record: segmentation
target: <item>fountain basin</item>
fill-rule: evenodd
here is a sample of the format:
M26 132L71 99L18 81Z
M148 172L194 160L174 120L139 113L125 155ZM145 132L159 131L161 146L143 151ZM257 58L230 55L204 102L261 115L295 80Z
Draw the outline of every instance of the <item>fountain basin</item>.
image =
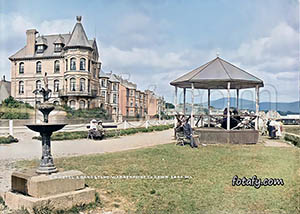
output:
M27 124L26 127L27 127L31 130L36 132L45 133L51 133L57 131L61 129L66 125L68 124L49 124L45 123L43 124Z

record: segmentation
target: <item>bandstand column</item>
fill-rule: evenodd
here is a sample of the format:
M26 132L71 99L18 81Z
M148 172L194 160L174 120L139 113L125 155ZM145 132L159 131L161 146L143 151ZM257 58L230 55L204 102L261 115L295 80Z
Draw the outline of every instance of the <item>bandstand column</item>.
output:
M255 89L256 99L256 115L255 126L255 130L258 130L259 128L258 121L259 123L259 86L257 85Z
M237 101L236 108L238 112L239 109L239 89L236 89L237 95Z
M208 89L208 117L209 115L208 120L208 127L210 127L211 119L210 115L211 113L210 98L210 89Z
M194 112L194 83L191 84L192 92L192 99L191 114L191 127L194 128L194 116L193 118Z
M177 106L177 86L175 86L175 90L174 101L175 109L173 110L175 110L174 114L175 114L176 112ZM175 128L177 124L177 120L175 116L175 115L174 116L174 126Z
M186 88L184 88L183 91L183 113L185 117L186 111Z
M227 85L227 130L230 130L230 82L228 82Z

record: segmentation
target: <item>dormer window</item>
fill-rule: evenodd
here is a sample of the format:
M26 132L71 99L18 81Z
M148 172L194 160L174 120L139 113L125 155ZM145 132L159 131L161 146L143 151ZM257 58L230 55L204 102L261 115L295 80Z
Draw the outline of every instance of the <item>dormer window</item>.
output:
M37 48L37 53L43 53L44 51L44 46L42 45L38 45Z
M61 52L62 50L62 45L60 44L55 44L54 51L55 52Z

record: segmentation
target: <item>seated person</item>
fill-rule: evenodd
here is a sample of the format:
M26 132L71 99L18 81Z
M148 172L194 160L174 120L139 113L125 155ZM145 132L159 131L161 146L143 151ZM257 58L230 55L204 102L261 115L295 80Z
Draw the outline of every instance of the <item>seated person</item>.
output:
M96 129L98 133L100 138L102 139L104 135L104 129L102 125L102 120L100 120L97 125L96 128Z
M189 124L187 119L184 119L183 122L183 131L185 138L189 139L191 143L190 144L190 145L192 148L196 148L199 147L195 144L194 139L192 135L193 135L193 131L190 124Z
M104 134L100 132L99 130L99 128L100 130L102 126L102 130L103 130L102 124L102 120L101 123L101 127L99 126L97 122L97 120L93 119L90 123L90 127L89 131L88 136L92 138L101 138L102 140L103 135Z

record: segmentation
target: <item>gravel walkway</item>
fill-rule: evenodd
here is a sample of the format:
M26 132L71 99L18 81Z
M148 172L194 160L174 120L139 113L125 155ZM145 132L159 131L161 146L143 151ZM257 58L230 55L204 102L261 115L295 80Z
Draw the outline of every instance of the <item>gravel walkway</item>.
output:
M96 141L84 139L75 140L57 141L52 141L52 154L54 158L59 157L93 154L98 154L110 152L115 152L146 147L162 144L171 143L173 138L173 129L168 129L170 130L148 133L140 133L129 136L123 136L119 138L109 139L100 141ZM37 140L33 140L32 138L36 133L29 131L16 134L16 136L20 142L8 145L0 145L0 193L6 191L10 188L10 178L11 174L15 169L14 163L17 161L27 159L27 160L40 158L41 154L41 142Z

